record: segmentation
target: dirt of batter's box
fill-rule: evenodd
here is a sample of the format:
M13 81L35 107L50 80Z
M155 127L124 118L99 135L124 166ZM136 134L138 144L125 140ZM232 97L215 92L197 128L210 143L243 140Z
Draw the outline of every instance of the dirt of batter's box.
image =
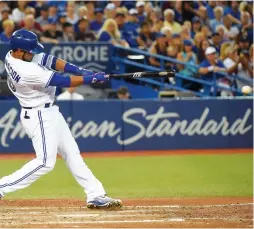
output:
M0 227L11 228L43 228L47 227L52 228L111 228L115 227L120 228L145 228L188 227L198 227L202 228L206 227L249 228L253 228L253 202L251 197L223 197L218 198L214 197L210 198L207 197L203 198L187 198L127 199L122 200L124 205L122 209L116 211L96 210L90 210L86 208L84 200L58 199L36 200L4 200L0 201Z

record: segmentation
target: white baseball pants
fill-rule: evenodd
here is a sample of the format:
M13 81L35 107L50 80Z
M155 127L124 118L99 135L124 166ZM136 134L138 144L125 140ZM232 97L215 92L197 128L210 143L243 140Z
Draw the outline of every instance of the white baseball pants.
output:
M34 109L22 109L20 116L21 122L27 134L32 141L36 154L36 158L26 164L19 170L10 175L0 179L0 195L4 196L6 194L27 187L43 175L53 170L55 163L56 163L57 153L59 153L66 163L69 169L79 184L83 187L87 197L87 201L93 200L97 196L105 195L105 191L101 183L93 174L84 162L82 158L77 144L72 135L68 126L59 110L58 106L53 106L48 108Z

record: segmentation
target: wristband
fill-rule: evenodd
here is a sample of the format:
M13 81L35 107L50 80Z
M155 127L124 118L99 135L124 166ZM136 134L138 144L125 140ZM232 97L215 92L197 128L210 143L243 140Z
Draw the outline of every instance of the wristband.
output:
M64 70L64 72L69 73L71 73L77 75L82 75L86 74L90 75L94 73L93 72L89 70L84 69L76 66L73 64L67 62L65 65Z
M212 72L214 70L214 66L209 66L208 69L209 72Z
M96 83L97 81L97 79L93 76L95 75L90 75L88 76L83 76L83 79L84 83L82 84L87 84Z

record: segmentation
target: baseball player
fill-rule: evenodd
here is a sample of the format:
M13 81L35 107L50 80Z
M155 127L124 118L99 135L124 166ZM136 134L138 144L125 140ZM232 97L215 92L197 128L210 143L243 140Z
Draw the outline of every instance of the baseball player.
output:
M108 80L104 72L97 73L81 68L50 55L43 53L43 47L38 41L37 37L33 32L22 29L14 32L10 41L11 50L7 54L5 60L5 67L8 75L7 80L9 88L18 99L22 108L20 115L21 122L27 135L31 138L36 154L36 158L26 164L19 170L10 175L0 179L0 198L9 193L27 187L43 175L51 171L56 163L57 153L64 159L68 167L78 183L83 187L87 197L87 208L120 208L122 204L121 200L109 198L106 194L101 182L96 178L84 162L82 158L77 144L74 139L68 126L58 108L54 103L56 86L63 87L76 87L85 84L98 83L102 83ZM58 73L58 71L72 73L72 77L65 77Z

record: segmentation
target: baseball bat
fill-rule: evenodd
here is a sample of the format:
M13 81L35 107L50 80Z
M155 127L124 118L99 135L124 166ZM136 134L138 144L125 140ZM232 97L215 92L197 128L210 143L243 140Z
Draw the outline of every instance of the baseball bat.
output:
M169 70L171 71L152 72L138 72L130 73L116 74L112 74L106 75L110 78L147 78L164 77L175 77L175 71L173 70Z

